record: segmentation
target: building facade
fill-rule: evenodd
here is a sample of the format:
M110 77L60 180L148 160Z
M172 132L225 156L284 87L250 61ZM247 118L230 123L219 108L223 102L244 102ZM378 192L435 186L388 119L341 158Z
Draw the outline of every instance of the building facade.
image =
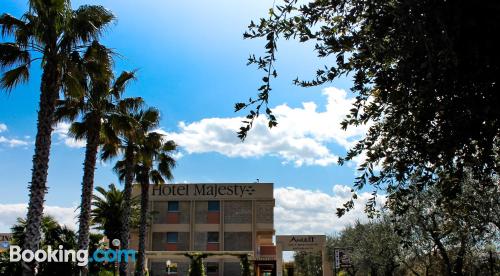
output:
M248 254L256 275L271 276L276 274L276 248L273 243L274 229L274 210L273 183L222 183L220 184L176 184L156 185L150 187L150 208L153 218L152 224L148 228L146 253L148 269L151 275L187 275L190 260L183 254L195 252L209 253L209 255L204 261L208 276L233 276L240 275L240 265L238 256ZM137 248L137 233L132 233L131 242L131 248ZM139 195L140 191L139 187L134 187L134 194Z

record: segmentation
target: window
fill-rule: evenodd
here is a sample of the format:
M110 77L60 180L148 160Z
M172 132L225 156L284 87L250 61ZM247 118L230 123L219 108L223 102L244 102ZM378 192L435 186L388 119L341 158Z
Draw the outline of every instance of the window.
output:
M218 211L216 212L220 211L220 201L208 201L208 211Z
M216 263L207 263L207 273L217 273L218 271L218 264Z
M178 239L178 233L176 232L168 232L167 235L167 243L177 243Z
M208 232L207 235L207 242L210 243L218 243L219 241L219 232Z
M168 204L168 211L171 212L178 212L179 210L179 202L177 201L169 201Z
M166 265L166 269L167 275L173 274L177 274L177 263L171 263L170 266Z

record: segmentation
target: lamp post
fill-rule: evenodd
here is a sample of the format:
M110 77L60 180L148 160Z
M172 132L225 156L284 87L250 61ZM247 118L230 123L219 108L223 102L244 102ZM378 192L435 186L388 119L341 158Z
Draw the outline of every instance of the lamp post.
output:
M168 260L166 262L167 271L167 275L170 275L170 272L171 262L172 261Z
M111 243L115 248L116 256L115 254L115 258L114 275L116 276L118 271L119 256L119 251L120 245L121 243L119 239L113 239Z

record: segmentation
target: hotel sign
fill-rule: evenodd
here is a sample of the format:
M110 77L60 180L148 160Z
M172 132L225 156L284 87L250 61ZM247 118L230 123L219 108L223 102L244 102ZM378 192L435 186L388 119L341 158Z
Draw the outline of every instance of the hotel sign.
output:
M309 251L307 252L315 251L319 251L323 250L326 243L326 235L276 235L276 242L279 247L280 245L282 251Z
M250 199L273 198L273 184L269 183L254 183L248 184L175 184L153 185L150 188L150 196L152 200L203 200L242 199Z

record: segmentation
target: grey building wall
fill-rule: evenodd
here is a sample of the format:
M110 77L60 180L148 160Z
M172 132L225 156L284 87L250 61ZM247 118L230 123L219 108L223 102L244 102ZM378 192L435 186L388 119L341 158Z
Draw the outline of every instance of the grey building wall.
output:
M157 202L153 202L152 213L153 211L153 223L158 224L164 224L166 223L167 215L167 206L168 206L166 201Z
M240 263L238 262L224 262L224 276L237 276L241 275L241 270Z
M178 235L177 250L180 251L185 251L189 250L189 232L179 232Z
M188 224L190 220L190 202L188 201L180 201L179 204L179 212L180 210L179 217L179 223L182 224Z
M162 251L166 250L167 240L167 233L159 232L153 232L152 235L152 250L155 251Z
M195 223L199 224L203 224L207 223L208 205L208 201L196 201L195 204Z
M274 213L274 201L272 200L267 200L263 201L257 201L255 202L256 212L256 222L259 223L273 223Z
M252 201L224 201L224 222L227 224L231 224L252 223Z
M229 251L251 251L252 249L252 233L250 232L225 232L224 235L224 250Z
M199 250L203 251L206 250L207 244L207 232L195 232L194 239L194 250Z

